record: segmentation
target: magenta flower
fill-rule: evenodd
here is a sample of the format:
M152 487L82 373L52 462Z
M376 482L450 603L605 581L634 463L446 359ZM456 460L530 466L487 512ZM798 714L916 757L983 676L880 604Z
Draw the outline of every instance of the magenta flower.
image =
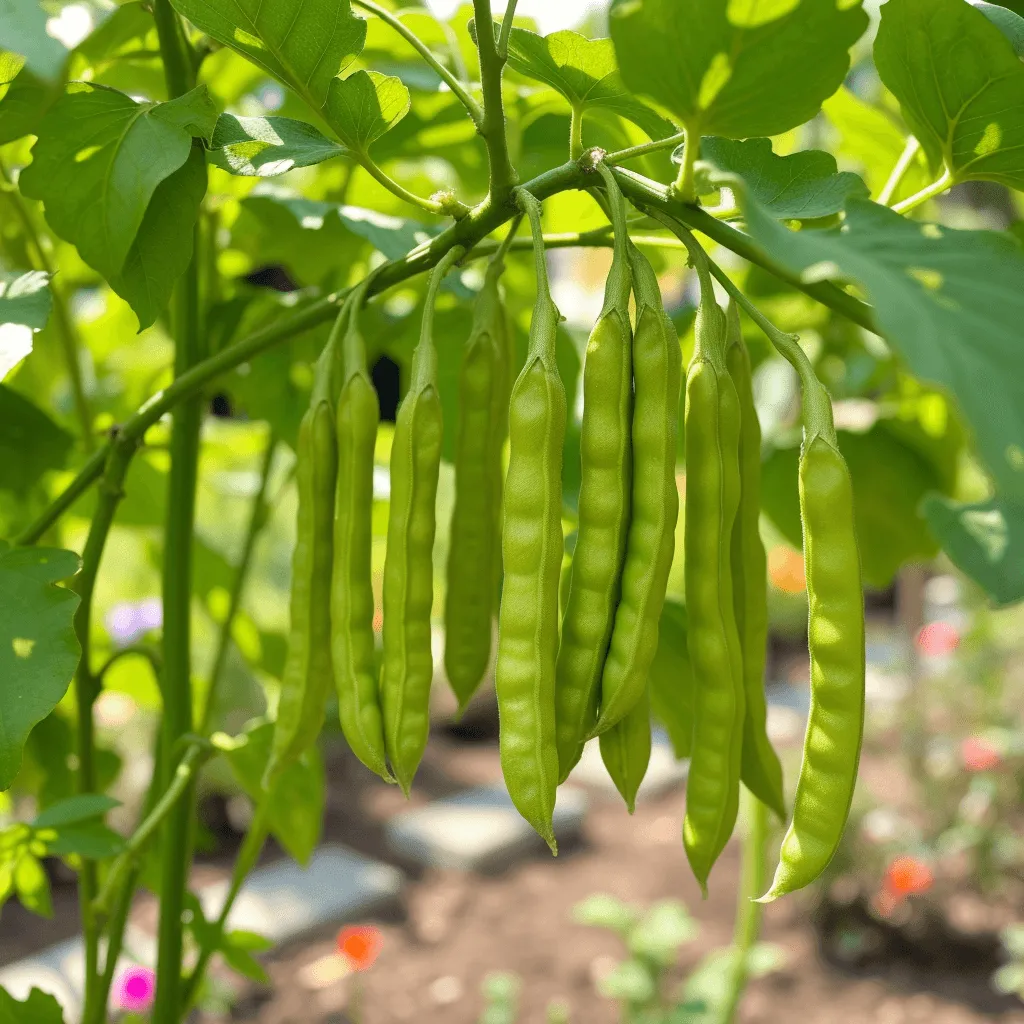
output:
M114 1005L120 1010L139 1013L147 1011L153 1005L156 983L155 972L150 968L138 965L133 965L125 970L116 981L113 996Z

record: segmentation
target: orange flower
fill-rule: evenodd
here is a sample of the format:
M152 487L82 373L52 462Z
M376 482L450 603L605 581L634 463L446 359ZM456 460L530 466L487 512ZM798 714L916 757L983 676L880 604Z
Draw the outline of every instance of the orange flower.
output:
M804 560L800 552L794 550L784 545L776 545L768 554L768 576L773 586L786 593L796 594L804 591L806 585L804 569Z
M337 947L340 954L346 959L353 970L358 971L366 970L373 965L383 946L383 938L381 932L371 924L363 926L347 926L339 931L337 939Z
M929 865L915 857L907 855L896 858L890 862L885 875L885 888L898 900L910 895L918 895L928 891L932 887L934 879L933 873Z
M990 770L998 766L1001 760L1000 752L993 747L984 739L976 736L972 736L964 739L961 744L961 755L964 766L969 772L980 772Z
M917 638L917 644L924 654L934 657L948 655L958 647L960 638L956 629L949 623L939 621L927 624L920 629Z

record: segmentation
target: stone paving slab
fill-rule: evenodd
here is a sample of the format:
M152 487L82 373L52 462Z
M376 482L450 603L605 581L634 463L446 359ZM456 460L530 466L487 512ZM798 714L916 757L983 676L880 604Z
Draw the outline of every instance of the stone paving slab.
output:
M638 802L654 799L677 787L686 779L688 772L688 761L678 761L668 739L659 731L655 731L652 741L652 752L647 772L637 794ZM570 781L600 791L603 795L622 800L603 763L598 740L592 740L586 744L579 762L569 775Z
M544 842L521 816L503 786L475 788L396 815L385 826L386 841L396 853L425 865L469 871L494 872L505 868L518 859L546 849ZM576 837L581 829L588 803L586 794L574 787L563 787L558 791L553 822L556 839L563 844Z
M404 878L397 868L369 859L342 846L322 846L313 855L306 869L290 860L278 861L254 872L243 887L228 917L228 928L257 932L278 945L320 931L327 927L364 918L388 906L399 896ZM225 881L212 884L200 891L199 897L205 915L210 919L219 916L229 884Z

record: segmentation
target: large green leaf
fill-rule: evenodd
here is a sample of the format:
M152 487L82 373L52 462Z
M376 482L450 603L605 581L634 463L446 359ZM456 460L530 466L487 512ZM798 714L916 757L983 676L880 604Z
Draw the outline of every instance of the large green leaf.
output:
M365 153L371 144L405 116L411 106L410 92L399 78L360 70L343 79L337 78L330 83L324 115L341 140L351 149L359 153Z
M1003 34L1010 42L1018 57L1024 57L1024 18L1006 7L986 2L986 0L967 0L989 19Z
M979 584L998 604L1005 605L1024 600L1024 503L1005 502L997 498L974 504L960 504L936 495L929 495L924 502L923 512L930 526L954 564Z
M35 74L30 68L24 66L24 58L10 53L0 52L0 146L30 134L35 134L46 111L57 98L62 89L59 83L51 83Z
M881 23L875 45L875 62L883 82L899 100L905 118L935 167L945 164L955 180L988 179L1024 190L1024 67L1007 39L985 15L962 0L889 0L882 8Z
M177 280L190 264L194 245L194 228L207 187L207 171L203 149L192 147L183 165L157 186L120 272L109 279L112 288L128 302L138 317L140 331L154 323L166 306Z
M27 326L35 330L40 330L45 326L50 314L52 299L49 287L49 275L41 271L12 272L0 271L0 326L7 324L18 324Z
M30 165L21 173L20 186L26 196L44 201L48 222L58 235L76 246L83 259L111 281L122 271L157 186L185 164L192 148L192 139L212 137L217 114L205 86L165 104L139 103L116 90L79 85L57 102L44 119Z
M76 574L80 562L74 552L45 548L12 548L0 540L0 791L10 787L20 767L24 745L33 726L50 714L66 692L81 653L72 622L79 600L77 593L53 585Z
M24 1001L18 1001L1 987L0 989L0 1024L64 1024L62 1009L55 997L36 988L32 989Z
M840 86L849 68L849 48L866 29L868 21L857 0L775 0L759 3L755 0L615 0L610 11L611 34L624 80L635 92L653 97L694 132L737 138L777 135L813 118L824 100Z
M838 172L835 158L831 154L815 150L798 152L787 156L775 156L770 139L755 138L739 141L716 137L702 138L701 156L721 170L737 173L744 177L753 196L775 217L781 219L811 219L827 217L843 211L848 198L867 198L869 194L867 187L861 178L850 172Z
M562 94L574 108L582 111L595 107L611 110L642 128L654 140L675 133L675 126L635 98L623 82L616 65L614 47L611 39L590 39L574 31L566 30L544 36L519 28L512 28L509 37L508 63L511 68L527 76L546 83Z
M1011 235L985 231L963 231L910 221L877 204L856 199L849 201L842 231L790 231L770 216L748 194L740 180L731 177L744 208L750 233L773 260L808 279L827 278L856 281L866 290L882 333L919 378L942 385L956 398L974 434L982 457L1009 497L1024 498L1024 376L1021 372L1021 325L1024 321L1024 251Z
M236 175L262 177L276 176L294 168L310 166L349 153L346 149L326 137L310 123L287 117L238 117L232 114L220 114L211 145L211 158L224 169Z
M837 430L839 445L849 467L853 483L855 518L864 581L880 590L890 585L901 564L933 558L939 549L918 510L924 495L946 487L945 473L899 436L884 419L864 433ZM762 508L790 544L799 549L802 544L797 478L799 450L795 447L773 450L762 466Z
M60 42L46 32L48 15L38 0L0 0L0 24L3 30L2 47L24 57L28 67L44 78L53 79L58 75L67 56L67 51Z
M363 48L367 24L353 14L348 0L172 0L172 5L199 29L222 44L233 49L292 89L318 112L324 106L332 81Z
M63 468L74 439L33 403L18 392L0 383L0 464L4 467L0 478L0 490L8 490L23 497L46 471Z
M269 800L269 826L272 833L292 857L301 864L307 863L320 838L325 794L325 781L322 760L315 745L281 775ZM225 754L238 782L255 801L263 798L262 779L271 751L273 723L260 719L247 726L244 734L246 742L239 744Z

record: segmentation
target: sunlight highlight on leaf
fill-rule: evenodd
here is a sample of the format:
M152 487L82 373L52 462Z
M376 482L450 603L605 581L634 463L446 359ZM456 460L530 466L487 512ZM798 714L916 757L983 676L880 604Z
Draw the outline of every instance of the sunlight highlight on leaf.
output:
M102 147L98 145L93 145L82 149L75 153L74 160L77 163L84 163L97 153L101 151Z
M728 54L719 51L713 58L702 79L697 102L702 109L710 106L716 97L727 84L732 74L732 68Z
M800 0L729 0L727 11L727 18L730 23L738 27L754 28L771 22L786 15L799 6Z
M938 271L926 268L908 267L906 273L920 283L926 288L932 291L937 291L942 288L944 281L943 275Z
M36 640L20 637L16 637L12 639L12 648L17 658L26 659L31 656L36 643Z
M1002 141L1002 131L998 123L992 122L986 126L981 139L973 151L978 156L985 156L994 152L1000 148Z

